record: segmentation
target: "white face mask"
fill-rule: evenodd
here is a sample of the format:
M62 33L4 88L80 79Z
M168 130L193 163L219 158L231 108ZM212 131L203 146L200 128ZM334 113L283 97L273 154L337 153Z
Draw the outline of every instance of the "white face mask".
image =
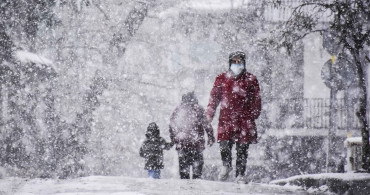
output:
M230 69L234 74L235 75L239 75L244 69L244 65L242 64L231 64Z

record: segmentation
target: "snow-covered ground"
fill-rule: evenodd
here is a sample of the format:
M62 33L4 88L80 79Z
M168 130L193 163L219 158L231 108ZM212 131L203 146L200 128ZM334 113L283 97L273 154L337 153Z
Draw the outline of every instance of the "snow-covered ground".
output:
M276 180L269 183L289 182L299 179L308 179L306 178L313 179L325 179L334 178L340 180L348 181L365 180L370 180L370 174L368 173L324 173L320 174L315 174L299 175L287 178L288 179L284 179Z
M10 177L8 178L0 179L0 195L7 194L57 194L61 195L78 194L82 194L86 195L91 194L140 195L158 194L163 195L173 195L177 194L192 195L208 195L222 195L245 194L304 194L306 193L297 187L287 186L281 186L269 184L261 184L257 183L241 184L229 182L223 182L200 180L161 179L157 180L146 178L135 178L116 176L92 176L79 178L63 180L53 179L26 179Z
M178 194L191 195L196 194L211 195L255 194L337 194L332 191L343 192L347 192L350 194L366 194L370 186L370 173L321 173L323 174L300 175L288 178L273 181L268 184L251 182L248 184L240 184L233 182L224 182L204 180L161 179L157 180L148 178L139 178L119 176L95 176L83 177L72 179L31 179L15 177L7 177L0 179L0 195L47 194L57 194L61 195L74 194L105 194L138 195L153 195L157 194L164 195L174 195Z

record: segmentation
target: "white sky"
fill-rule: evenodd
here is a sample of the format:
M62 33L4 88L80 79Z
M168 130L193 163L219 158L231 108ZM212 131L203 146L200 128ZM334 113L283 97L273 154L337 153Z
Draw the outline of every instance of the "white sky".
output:
M183 3L186 7L203 10L215 10L237 8L244 6L245 7L249 0L190 0Z

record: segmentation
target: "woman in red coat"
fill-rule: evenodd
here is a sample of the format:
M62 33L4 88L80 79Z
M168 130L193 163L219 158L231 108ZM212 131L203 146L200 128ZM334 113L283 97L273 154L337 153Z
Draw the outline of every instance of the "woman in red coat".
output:
M239 51L231 53L229 57L229 69L228 71L217 76L213 87L211 91L209 102L207 109L207 118L209 122L211 122L220 103L220 113L218 125L218 141L220 144L221 156L223 163L223 168L220 175L220 180L226 180L232 168L231 150L235 142L236 145L237 156L236 161L236 178L242 182L247 182L245 175L249 144L253 143L257 143L257 130L255 120L259 117L261 109L261 101L259 84L256 76L246 71L245 66L245 53Z

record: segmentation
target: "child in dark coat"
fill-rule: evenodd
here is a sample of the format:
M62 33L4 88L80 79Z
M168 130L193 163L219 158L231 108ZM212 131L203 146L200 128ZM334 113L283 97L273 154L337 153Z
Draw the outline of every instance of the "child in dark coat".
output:
M163 149L169 150L173 145L172 143L167 143L164 138L160 137L160 131L156 123L152 122L153 123L150 123L147 129L146 135L146 139L143 143L140 149L140 156L144 158L145 158L145 165L144 169L148 170L148 174L150 178L159 179L160 177L160 169L164 169L163 160Z

